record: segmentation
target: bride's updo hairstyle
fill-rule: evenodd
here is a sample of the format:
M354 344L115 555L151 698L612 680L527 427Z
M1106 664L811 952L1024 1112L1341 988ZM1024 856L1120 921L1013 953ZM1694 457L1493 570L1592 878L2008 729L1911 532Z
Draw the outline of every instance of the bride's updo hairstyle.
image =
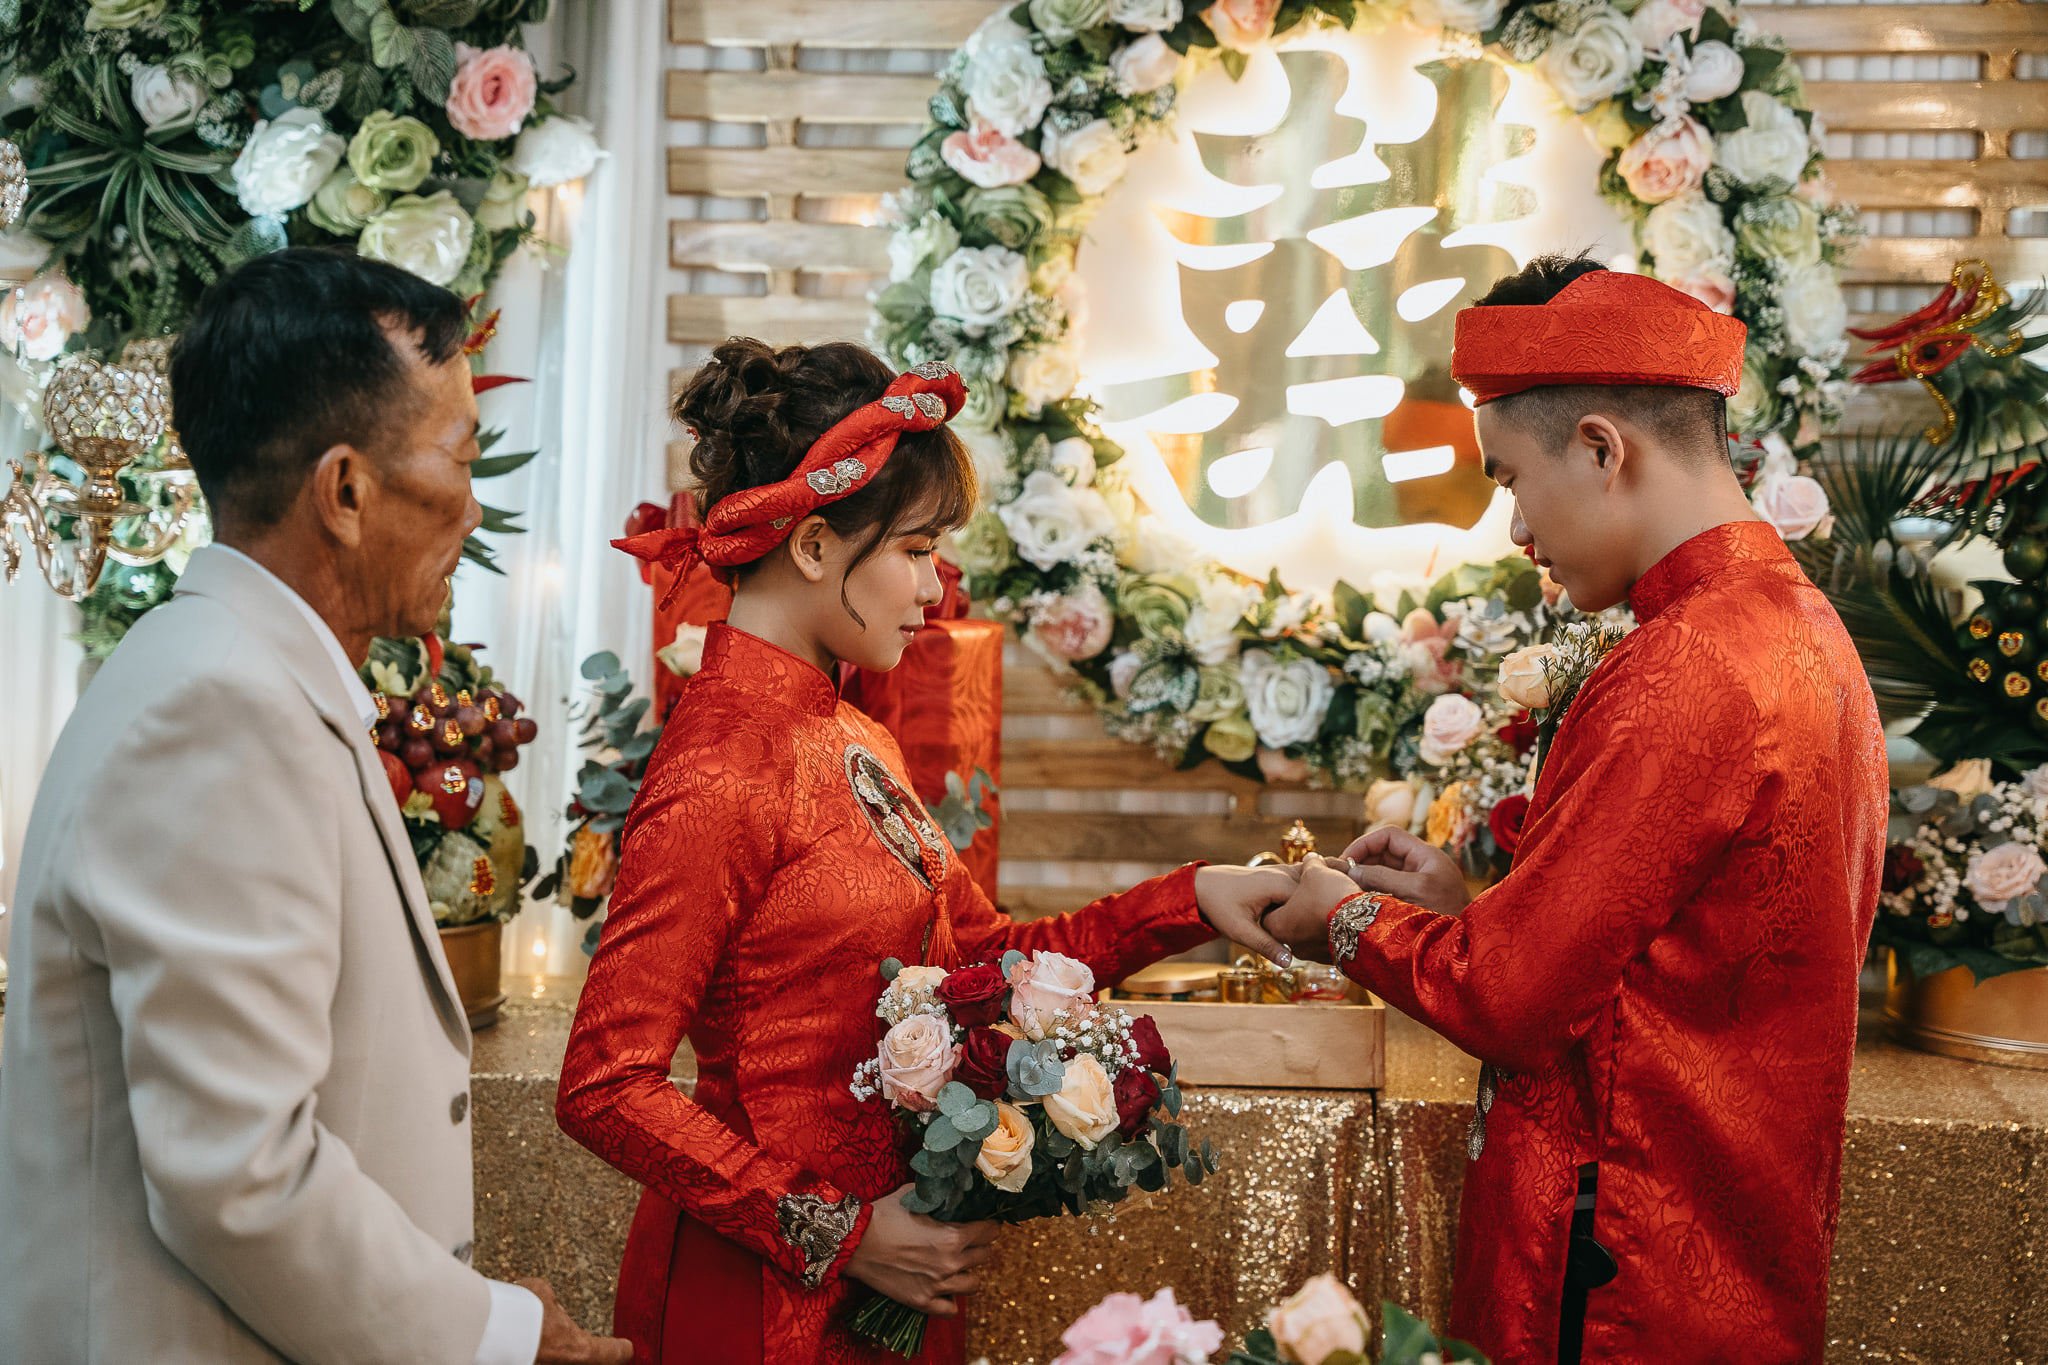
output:
M732 337L717 347L674 400L673 417L696 437L689 456L700 518L730 494L787 479L822 435L857 409L880 398L897 374L864 346L844 342L775 348L753 338ZM891 535L938 535L965 524L978 499L974 465L958 438L943 424L928 430L904 432L880 472L859 491L817 509L835 533L857 546L848 574L868 559Z

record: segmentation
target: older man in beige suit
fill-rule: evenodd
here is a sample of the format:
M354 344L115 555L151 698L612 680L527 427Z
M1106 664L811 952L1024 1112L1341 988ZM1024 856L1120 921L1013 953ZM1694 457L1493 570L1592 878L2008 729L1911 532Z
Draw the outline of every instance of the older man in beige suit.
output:
M32 814L17 902L0 1095L0 1364L268 1362L464 1365L631 1360L627 1343L588 1336L560 1311L544 1281L498 1284L472 1270L468 1032L405 833L367 729L374 710L354 671L373 637L431 630L465 537L479 522L468 470L478 451L460 300L395 268L326 251L290 250L257 260L212 288L172 358L175 420L214 515L220 543L195 553L174 601L143 619L86 690L54 753Z

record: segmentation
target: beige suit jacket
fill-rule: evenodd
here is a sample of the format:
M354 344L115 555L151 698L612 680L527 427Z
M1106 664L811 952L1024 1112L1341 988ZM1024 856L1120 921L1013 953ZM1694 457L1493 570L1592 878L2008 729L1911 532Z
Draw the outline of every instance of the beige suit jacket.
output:
M472 1210L467 1029L405 832L376 753L321 641L277 584L232 554L197 552L172 602L145 616L85 691L54 752L31 815L15 910L0 1081L0 1365L236 1365L246 1362L472 1365L492 1304L487 1281L469 1268Z

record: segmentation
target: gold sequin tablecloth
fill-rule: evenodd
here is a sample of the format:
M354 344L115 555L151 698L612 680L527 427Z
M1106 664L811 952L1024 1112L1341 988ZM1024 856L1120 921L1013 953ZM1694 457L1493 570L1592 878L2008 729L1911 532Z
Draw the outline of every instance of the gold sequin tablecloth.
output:
M1108 1291L1171 1288L1195 1311L1241 1334L1277 1296L1319 1270L1343 1273L1368 1303L1385 1296L1440 1322L1447 1309L1457 1208L1477 1063L1417 1024L1389 1012L1385 1091L1221 1090L1191 1091L1184 1121L1224 1149L1224 1170L1200 1187L1124 1208L1113 1221L1057 1220L1005 1231L987 1290L972 1302L971 1350L1001 1365L1042 1365L1059 1352L1058 1331ZM1883 1040L1867 1014L1852 1082L1840 1229L1834 1263L1827 1365L2048 1365L2048 1105L2048 1075L1976 1065L1907 1051ZM638 1191L555 1130L551 1107L576 984L539 980L513 992L499 1027L478 1036L474 1072L478 1265L491 1275L547 1275L572 1311L592 1327L609 1321L613 1276ZM682 1058L675 1078L687 1087L694 1064Z

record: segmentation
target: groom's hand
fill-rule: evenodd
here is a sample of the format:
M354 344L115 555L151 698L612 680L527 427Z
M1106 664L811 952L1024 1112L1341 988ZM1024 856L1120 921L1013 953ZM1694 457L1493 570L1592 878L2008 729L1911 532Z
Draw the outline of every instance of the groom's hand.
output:
M1352 860L1351 878L1361 889L1386 893L1409 904L1446 914L1457 914L1471 901L1461 868L1448 854L1401 829L1388 826L1366 834L1348 846L1345 856Z
M1195 889L1201 916L1219 935L1250 948L1284 968L1293 962L1292 952L1263 927L1261 921L1267 910L1286 901L1296 888L1297 869L1274 867L1211 866L1196 870Z
M1319 961L1329 961L1328 918L1339 904L1358 894L1359 888L1347 873L1347 860L1309 854L1298 867L1299 883L1292 897L1265 918L1264 927L1271 934L1290 945L1297 955Z
M593 1336L582 1329L557 1302L551 1286L546 1280L534 1278L514 1282L532 1293L541 1301L544 1316L535 1365L632 1365L633 1345L624 1339Z

